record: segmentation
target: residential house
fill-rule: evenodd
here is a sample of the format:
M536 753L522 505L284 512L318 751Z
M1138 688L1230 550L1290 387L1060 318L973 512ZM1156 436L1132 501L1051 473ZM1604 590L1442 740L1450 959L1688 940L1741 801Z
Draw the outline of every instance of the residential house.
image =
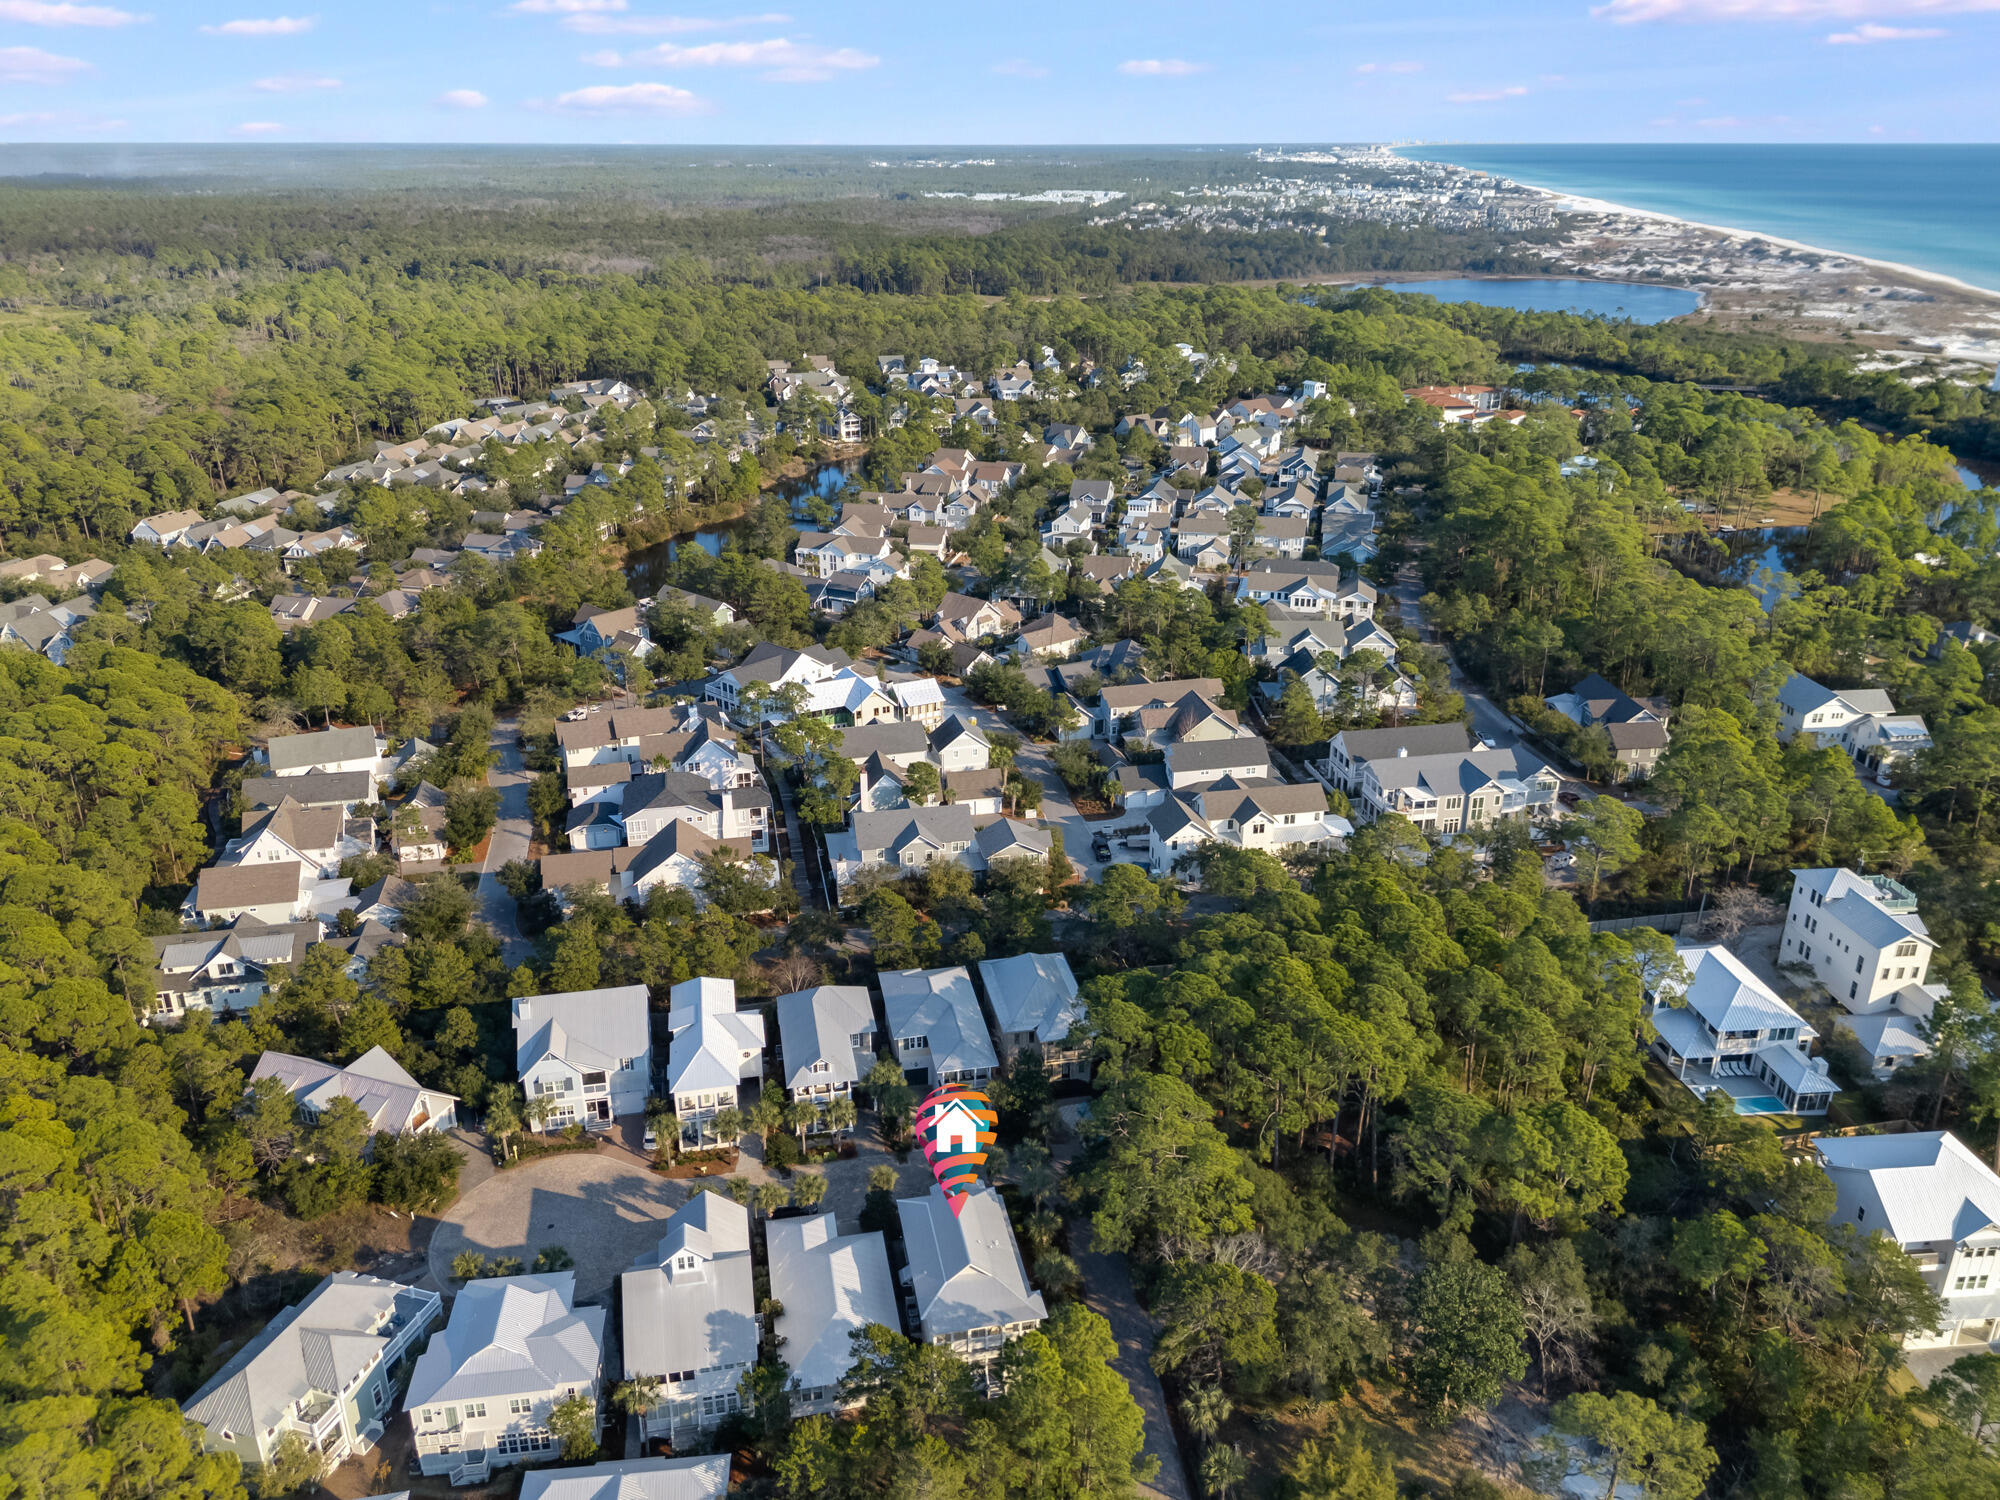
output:
M308 808L283 797L270 809L246 814L242 834L226 843L222 858L231 864L244 865L292 861L307 867L315 879L334 879L343 860L372 851L372 825L365 820L351 822L343 809L336 807Z
M169 548L182 542L187 532L201 524L203 519L198 511L183 509L148 516L140 520L128 534L131 541Z
M1297 613L1339 618L1347 624L1374 619L1378 591L1350 571L1344 577L1338 565L1330 562L1286 562L1266 559L1252 563L1237 582L1237 601L1280 607Z
M1022 621L1021 612L1003 601L982 599L958 593L947 593L942 599L933 619L934 626L944 638L954 644L977 642L987 637L1005 635L1018 627Z
M1328 775L1349 796L1359 819L1368 822L1388 811L1398 813L1427 833L1449 834L1484 826L1501 817L1547 815L1561 780L1556 772L1522 746L1476 747L1462 724L1347 731L1334 736L1327 764Z
M1735 954L1719 944L1682 948L1678 954L1688 980L1663 980L1654 988L1649 1018L1657 1035L1651 1050L1698 1099L1718 1091L1731 1098L1737 1114L1824 1114L1838 1088L1827 1075L1825 1061L1807 1055L1817 1032L1763 983Z
M1219 700L1224 693L1220 678L1200 678L1104 685L1093 711L1092 734L1099 738L1122 738L1135 728L1137 716L1142 710L1172 708L1191 694L1205 701Z
M531 1472L524 1475L519 1500L723 1500L729 1491L731 1458L727 1453L670 1458L652 1457L601 1463L585 1467Z
M586 604L575 610L571 629L557 634L556 638L572 645L580 656L609 661L613 653L623 651L635 657L643 657L655 649L642 611L637 605L616 609L606 609Z
M991 763L991 745L982 733L963 715L953 714L934 727L929 734L930 758L943 774L987 769Z
M1260 737L1252 734L1238 737L1175 741L1165 749L1169 788L1175 791L1208 784L1224 778L1244 779L1269 779L1273 772L1268 744Z
M351 1099L368 1121L370 1132L397 1135L446 1132L455 1128L457 1096L423 1087L378 1045L344 1066L282 1053L263 1051L249 1078L251 1086L268 1077L283 1083L303 1117L316 1117L337 1098Z
M839 1235L833 1213L818 1216L767 1220L765 1228L771 1297L783 1308L774 1322L782 1357L790 1371L792 1417L829 1414L859 1404L843 1397L840 1384L853 1363L851 1335L873 1323L893 1329L900 1327L898 1301L882 1233Z
M736 1109L742 1081L763 1078L763 1051L766 1043L765 1019L761 1012L738 1012L733 980L707 977L686 980L670 990L668 1091L679 1119L684 1141L696 1142L707 1136L709 1123L719 1111Z
M981 1185L954 1207L939 1188L896 1202L907 1260L902 1276L923 1342L950 1349L973 1368L979 1388L990 1395L999 1391L998 1362L1006 1343L1038 1327L1048 1317L1044 1299L1030 1284L1004 1201L992 1187Z
M642 1444L663 1439L677 1447L700 1446L700 1437L743 1408L738 1382L757 1360L760 1325L753 1275L750 1210L718 1192L696 1193L666 1221L660 1241L619 1277L623 1366L628 1379L650 1376L661 1382L655 1404L638 1414Z
M999 815L1006 800L1006 772L996 768L944 772L941 778L946 798L951 805L964 807L977 820L983 816Z
M935 678L926 676L887 681L885 688L897 704L903 721L921 726L927 730L937 727L943 720L946 703L942 688Z
M946 1083L975 1082L996 1076L998 1063L967 969L959 966L939 969L894 971L879 975L888 1039L898 1062L912 1083L927 1087Z
M1066 657L1088 642L1088 635L1076 623L1061 615L1051 612L1023 625L1011 649L1017 657L1050 660Z
M877 1029L871 997L866 987L825 985L780 996L776 1001L781 1072L787 1092L794 1101L811 1103L822 1109L835 1098L851 1098L876 1061Z
M1000 1052L1010 1065L1023 1049L1035 1048L1052 1078L1088 1079L1090 1070L1087 1052L1070 1037L1082 1014L1076 981L1064 954L1047 952L980 961L979 975L1000 1040Z
M570 849L579 850L646 844L675 822L686 822L711 839L722 841L748 839L751 851L764 854L770 848L771 794L761 787L715 789L706 777L690 772L666 771L637 774L571 809L565 828Z
M262 754L271 776L280 778L302 776L312 773L368 772L378 789L385 776L383 762L386 741L370 725L272 737Z
M516 1039L517 1074L531 1109L542 1103L547 1112L537 1129L560 1129L577 1122L589 1129L608 1129L614 1118L643 1114L652 1078L652 1049L648 991L645 985L625 986L515 998L512 1004L512 1023Z
M977 827L972 846L963 858L977 873L989 870L999 861L1025 859L1045 864L1052 853L1053 843L1050 831L1045 827L1027 823L1015 818L997 817L984 822Z
M572 805L576 803L579 771L621 765L626 768L623 778L611 770L601 774L623 780L640 766L703 776L715 790L751 788L762 781L754 759L739 746L737 731L714 705L676 705L656 708L618 709L556 724L556 739L568 774ZM585 776L582 784L598 785L598 778Z
M245 1013L266 998L273 973L295 972L309 947L320 940L322 930L318 921L284 922L273 926L246 914L227 927L209 931L176 933L149 938L155 958L152 974L153 1009L147 1020L176 1022L195 1009L226 1016Z
M471 1280L458 1291L446 1328L434 1335L414 1366L404 1404L411 1418L419 1469L426 1475L451 1475L455 1483L485 1482L494 1467L545 1461L558 1456L561 1444L550 1429L550 1412L559 1403L580 1396L590 1402L601 1427L598 1390L603 1374L606 1309L576 1305L574 1271Z
M1931 744L1922 716L1898 714L1887 692L1877 689L1831 690L1798 673L1792 673L1778 693L1778 738L1785 743L1801 733L1809 734L1820 748L1838 745L1866 772L1876 774L1885 781L1889 767L1914 755Z
M348 881L319 881L310 865L294 860L215 866L202 869L182 911L210 927L227 926L248 915L266 926L286 925L327 909L329 903L349 893Z
M1316 782L1291 785L1266 777L1225 777L1178 793L1171 789L1147 815L1148 863L1155 875L1171 874L1180 861L1210 842L1282 855L1294 849L1322 850L1332 848L1352 833L1352 823L1329 810L1324 789Z
M1926 982L1935 949L1912 892L1884 873L1861 875L1842 868L1797 869L1779 950L1780 962L1806 965L1826 992L1848 1013L1839 1019L1870 1056L1876 1076L1884 1077L1930 1053L1923 1030L1949 987Z
M1983 1354L2000 1334L2000 1177L1973 1151L1947 1131L1893 1135L1817 1136L1810 1145L1835 1190L1834 1225L1851 1226L1862 1235L1882 1234L1908 1256L1928 1287L1942 1299L1943 1314L1935 1328L1915 1330L1904 1338L1905 1348L1960 1347Z
M940 859L961 859L972 846L975 832L969 809L947 805L915 808L861 809L854 812L847 829L829 833L824 842L842 893L866 869L887 865L906 870L923 868Z
M1623 780L1649 775L1669 742L1667 709L1663 700L1638 701L1598 674L1592 672L1566 692L1544 700L1549 707L1583 728L1603 727L1609 739Z
M251 1338L181 1407L183 1417L199 1430L204 1451L233 1453L247 1470L268 1465L283 1439L295 1433L329 1465L373 1448L383 1434L397 1394L391 1376L405 1354L440 1315L439 1293L345 1270L324 1278L304 1299L282 1310Z

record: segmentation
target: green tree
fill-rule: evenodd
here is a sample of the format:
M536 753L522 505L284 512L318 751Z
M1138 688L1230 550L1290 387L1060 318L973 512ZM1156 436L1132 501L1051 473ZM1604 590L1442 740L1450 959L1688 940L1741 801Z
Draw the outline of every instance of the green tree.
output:
M1213 1122L1213 1112L1183 1079L1142 1073L1116 1083L1097 1099L1082 1132L1091 1149L1072 1179L1082 1200L1092 1206L1093 1244L1100 1250L1128 1251L1141 1247L1191 1246L1250 1229L1250 1188L1238 1159Z
M1412 1283L1407 1318L1406 1377L1430 1424L1444 1426L1463 1408L1492 1406L1506 1381L1519 1379L1527 1370L1521 1303L1501 1271L1478 1260L1462 1240L1442 1248L1427 1259Z
M1644 826L1643 814L1612 796L1602 795L1585 798L1559 827L1559 833L1575 855L1578 874L1584 884L1587 901L1596 901L1602 880L1626 868L1641 856L1640 834Z
M1636 1479L1646 1500L1697 1500L1718 1460L1705 1441L1705 1428L1700 1420L1668 1412L1646 1397L1623 1391L1608 1396L1589 1391L1567 1397L1550 1412L1554 1432L1587 1443L1580 1460L1586 1471L1603 1477L1606 1495L1615 1494L1621 1478Z
M599 1420L594 1399L588 1391L581 1391L551 1405L548 1420L549 1432L558 1440L563 1460L570 1462L586 1462L595 1458L599 1450Z

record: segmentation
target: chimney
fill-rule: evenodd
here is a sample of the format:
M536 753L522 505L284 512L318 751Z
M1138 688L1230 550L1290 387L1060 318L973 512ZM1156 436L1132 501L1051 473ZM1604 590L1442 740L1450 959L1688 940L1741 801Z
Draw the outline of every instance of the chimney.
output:
M720 794L720 803L721 813L719 829L720 837L729 838L734 808L733 791L725 787Z

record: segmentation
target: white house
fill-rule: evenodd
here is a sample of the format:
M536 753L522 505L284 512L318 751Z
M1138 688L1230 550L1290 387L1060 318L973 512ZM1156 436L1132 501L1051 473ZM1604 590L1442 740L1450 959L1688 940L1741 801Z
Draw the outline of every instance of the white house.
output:
M294 859L274 862L217 865L202 869L182 911L212 927L230 925L247 916L266 926L281 926L338 908L341 898L351 893L348 880L321 881L312 867Z
M991 1187L982 1186L967 1196L955 1215L941 1189L934 1188L919 1198L897 1200L908 1263L901 1275L925 1342L950 1348L972 1366L983 1389L992 1391L998 1357L1007 1342L1039 1326L1048 1317L1044 1298L1031 1288L1004 1202Z
M549 1427L549 1411L560 1402L581 1395L595 1406L602 1373L606 1309L574 1304L574 1271L471 1280L458 1291L448 1322L417 1359L404 1402L412 1422L419 1467L426 1475L451 1475L455 1483L484 1482L492 1467L548 1460L561 1448Z
M1793 673L1778 691L1778 738L1784 743L1805 732L1822 748L1839 746L1864 769L1885 779L1888 768L1931 744L1922 716L1898 714L1887 692L1877 689L1831 690L1798 673Z
M784 1308L774 1322L783 1358L791 1374L793 1417L829 1413L857 1403L843 1401L839 1384L854 1362L850 1335L872 1323L898 1330L900 1313L882 1233L839 1235L833 1213L816 1216L768 1220L765 1227L771 1296Z
M1880 1078L1928 1053L1919 1025L1931 1017L1946 987L1926 983L1928 967L1935 950L1912 893L1885 874L1859 875L1842 868L1796 870L1780 949L1780 961L1808 965L1818 983L1850 1014L1842 1021L1873 1059L1873 1070Z
M1833 1222L1853 1226L1863 1234L1881 1233L1909 1255L1927 1284L1943 1298L1944 1313L1938 1328L1909 1334L1905 1347L1965 1346L1983 1353L2000 1332L2000 1179L1982 1159L1950 1133L1928 1132L1897 1135L1819 1136L1811 1144L1837 1195Z
M304 1299L278 1313L181 1407L184 1418L199 1429L205 1451L234 1453L248 1470L265 1465L286 1436L295 1433L329 1465L375 1447L391 1417L396 1391L392 1376L400 1360L439 1316L442 1298L435 1292L353 1272L338 1272L322 1280Z
M1683 948L1678 955L1688 975L1685 985L1667 980L1655 990L1649 1017L1657 1033L1652 1051L1698 1099L1718 1091L1732 1099L1737 1114L1825 1114L1838 1087L1827 1075L1825 1061L1807 1055L1817 1032L1754 975L1738 957L1718 944Z
M738 1383L757 1359L760 1327L751 1258L751 1227L749 1209L714 1191L695 1194L667 1220L661 1240L620 1276L623 1363L627 1377L653 1376L662 1383L657 1401L640 1416L642 1442L662 1437L680 1447L743 1408Z
M705 1135L709 1122L718 1111L737 1107L741 1081L762 1078L765 1023L761 1012L737 1012L734 981L704 976L684 981L670 990L669 1030L671 1035L668 1086L685 1141L698 1141Z
M315 1117L342 1096L352 1101L367 1120L371 1133L406 1134L446 1132L455 1128L457 1096L423 1087L379 1045L344 1066L267 1050L262 1053L249 1078L250 1085L270 1077L284 1085L303 1115Z
M926 1085L987 1080L998 1072L998 1063L967 969L962 966L927 970L893 971L879 975L890 1046L912 1083Z
M155 514L141 519L129 532L129 539L136 543L146 543L162 547L171 547L182 540L188 531L203 523L199 511L184 509Z
M1024 1047L1038 1050L1052 1078L1089 1078L1089 1059L1069 1037L1082 1012L1076 981L1064 954L1047 952L980 961L979 976L999 1035L1002 1055L1011 1063Z
M334 729L271 738L263 755L272 776L282 778L316 773L368 772L378 788L388 773L382 762L387 742L366 725L352 728Z
M518 1500L723 1500L729 1489L731 1457L727 1453L668 1458L653 1457L601 1463L587 1467L528 1472L524 1476Z
M560 1129L578 1121L590 1129L608 1129L614 1118L643 1113L650 1088L652 1056L648 990L644 984L516 998L511 1009L516 1038L518 1075L529 1103L548 1100L549 1112L544 1129Z
M309 947L321 940L323 930L317 920L268 925L246 915L225 929L154 936L150 940L155 956L153 1020L180 1021L190 1010L207 1010L225 1015L246 1012L262 1001L268 992L268 974L275 969L295 971Z
M850 1098L875 1062L877 1028L872 1001L867 987L825 985L780 996L776 1002L782 1077L790 1098L822 1108L836 1098Z

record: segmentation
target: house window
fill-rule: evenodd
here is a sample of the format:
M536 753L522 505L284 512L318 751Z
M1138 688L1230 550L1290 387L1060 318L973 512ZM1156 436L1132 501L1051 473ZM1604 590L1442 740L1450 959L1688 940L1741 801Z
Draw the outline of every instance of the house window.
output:
M379 1381L370 1388L371 1401L379 1411L386 1403L386 1390L383 1384Z
M521 1397L510 1398L509 1405L509 1413L513 1415L523 1415L532 1411L533 1403L531 1398Z
M485 1401L469 1402L465 1405L464 1414L467 1419L482 1418L487 1415L487 1407Z
M901 1038L898 1044L900 1049L905 1051L916 1050L929 1050L929 1044L927 1035Z

